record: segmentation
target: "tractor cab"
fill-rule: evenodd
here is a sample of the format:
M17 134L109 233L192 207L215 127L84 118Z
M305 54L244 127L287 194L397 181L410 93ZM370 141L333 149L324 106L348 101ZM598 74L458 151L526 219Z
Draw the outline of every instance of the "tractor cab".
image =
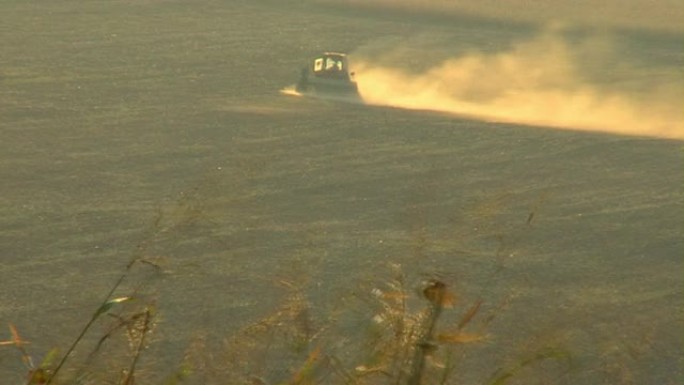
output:
M353 79L353 72L350 72L347 57L344 53L330 52L325 52L312 60L310 65L302 69L299 81L297 83L296 88L297 92L305 94L313 94L331 96L358 96L357 84Z
M337 53L326 53L313 60L312 72L315 76L323 78L336 79L351 81L351 75L348 71L348 63L346 55Z

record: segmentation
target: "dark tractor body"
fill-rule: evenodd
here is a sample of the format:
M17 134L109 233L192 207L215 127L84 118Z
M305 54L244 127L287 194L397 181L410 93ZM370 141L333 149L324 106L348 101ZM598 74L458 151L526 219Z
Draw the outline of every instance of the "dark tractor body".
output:
M300 77L296 85L296 92L303 94L311 94L325 96L358 97L358 90L356 82L353 79L353 72L349 71L347 58L345 54L333 52L326 52L313 59L310 65L302 69Z

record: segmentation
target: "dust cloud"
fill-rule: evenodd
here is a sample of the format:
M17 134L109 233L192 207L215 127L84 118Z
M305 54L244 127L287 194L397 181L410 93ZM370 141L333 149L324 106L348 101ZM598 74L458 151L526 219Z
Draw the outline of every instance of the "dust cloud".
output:
M412 42L385 42L362 47L352 54L352 62L361 95L366 103L404 108L442 111L492 121L622 134L684 139L684 112L680 106L684 96L684 83L679 68L666 67L650 68L631 64L612 48L611 39L604 37L587 37L578 42L570 42L555 28L550 28L538 36L512 44L499 51L470 51L454 57L444 57L442 53L430 52L420 48L420 38ZM409 63L420 63L418 70Z

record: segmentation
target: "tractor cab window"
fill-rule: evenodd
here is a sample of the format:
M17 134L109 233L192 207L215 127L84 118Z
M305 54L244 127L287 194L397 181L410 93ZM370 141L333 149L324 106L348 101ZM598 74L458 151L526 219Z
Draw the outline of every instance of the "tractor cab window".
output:
M343 63L341 59L336 59L331 57L327 57L329 58L326 58L325 66L325 70L328 71L342 71L343 69Z
M332 56L325 56L314 59L313 71L316 76L330 78L338 78L342 79L348 77L347 71L344 59L344 57L331 55Z
M324 58L316 58L314 62L314 72L319 72L323 70L324 66Z

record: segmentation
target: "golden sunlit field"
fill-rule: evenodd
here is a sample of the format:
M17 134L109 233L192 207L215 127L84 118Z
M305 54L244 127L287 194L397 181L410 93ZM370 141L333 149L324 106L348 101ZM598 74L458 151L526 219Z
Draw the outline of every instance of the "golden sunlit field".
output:
M503 21L482 16L365 6L343 1L7 1L0 5L0 317L0 384L109 384L674 384L684 376L682 161L681 70L683 36L675 31L538 25L526 20ZM283 95L310 58L322 51L348 51L365 104Z

